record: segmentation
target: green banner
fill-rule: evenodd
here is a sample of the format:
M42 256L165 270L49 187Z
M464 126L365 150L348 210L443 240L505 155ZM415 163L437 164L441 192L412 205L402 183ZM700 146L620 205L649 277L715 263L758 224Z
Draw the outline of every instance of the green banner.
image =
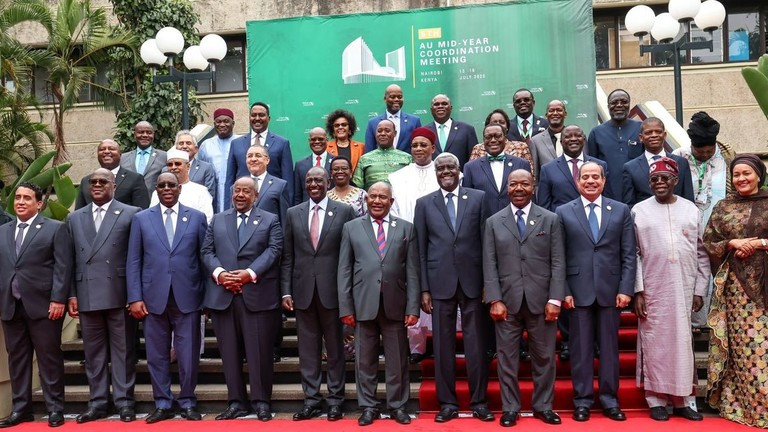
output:
M324 125L327 114L337 108L348 110L355 115L359 127L353 138L364 142L367 120L385 110L384 89L394 82L403 88L405 101L403 111L420 116L423 124L433 121L430 111L432 97L440 93L449 95L453 106L452 118L475 125L479 135L487 113L501 107L513 116L512 95L519 87L531 88L537 102L535 112L543 116L548 100L561 99L567 103L569 113L566 122L579 124L587 130L596 124L595 87L595 57L591 0L522 0L517 2L381 13L295 18L247 22L249 102L263 101L269 104L271 117L269 129L290 139L295 161L309 154L307 135L311 128Z

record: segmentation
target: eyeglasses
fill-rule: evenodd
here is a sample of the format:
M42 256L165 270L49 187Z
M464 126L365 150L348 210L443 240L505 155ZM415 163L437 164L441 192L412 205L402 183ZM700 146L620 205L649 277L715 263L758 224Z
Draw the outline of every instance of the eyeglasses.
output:
M665 175L657 174L659 175L654 175L650 176L650 183L668 182L673 178L676 176L669 175Z
M332 126L335 128L345 128L349 126L349 124L347 123L337 123Z
M494 138L499 139L505 136L503 135L505 134L499 133L495 134L485 134L484 137L486 139L490 139Z
M89 179L89 184L93 186L98 185L103 186L107 185L111 183L111 180L101 178L95 179L96 178L93 178Z
M167 188L172 189L177 187L178 185L178 183L174 182L163 182L161 183L157 183L156 188L159 189L163 189Z
M179 167L184 165L185 163L186 162L177 161L175 162L167 162L167 166L170 167Z

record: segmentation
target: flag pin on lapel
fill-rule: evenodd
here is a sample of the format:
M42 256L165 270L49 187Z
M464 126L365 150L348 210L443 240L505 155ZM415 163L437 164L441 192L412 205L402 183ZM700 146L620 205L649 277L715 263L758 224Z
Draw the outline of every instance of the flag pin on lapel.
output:
M467 200L468 198L468 196L467 195L463 195L462 198L462 199Z
M530 222L529 220L529 224L533 226L534 224L535 226L535 221L531 220Z
M333 216L333 212L331 211L329 211L328 214L328 216Z
M184 222L188 222L186 221L188 220L186 216L182 218L183 223Z
M607 210L612 210L611 206L609 205L607 206L606 207Z
M258 220L254 220L253 223L254 225L258 225L259 221Z

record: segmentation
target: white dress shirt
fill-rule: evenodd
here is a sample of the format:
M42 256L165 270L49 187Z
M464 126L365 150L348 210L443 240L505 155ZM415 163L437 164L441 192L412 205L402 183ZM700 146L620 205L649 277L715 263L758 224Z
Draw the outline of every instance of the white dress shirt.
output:
M498 191L501 191L503 186L503 181L504 161L489 161L490 166L495 180Z
M447 194L452 192L453 196L451 199L453 201L455 212L456 210L456 217L458 214L458 204L459 200L458 199L459 187L456 187L455 191L450 192L443 189L442 188L440 189L444 199L444 203L445 203L447 207L447 199L448 201Z
M259 144L262 146L266 147L266 142L265 142L268 135L268 129L265 129L265 130L259 133L254 132L256 131L251 130L251 141L250 143L252 147L256 142L256 138L258 134L259 138Z
M396 133L393 144L393 147L396 148L399 141L399 137L401 132L401 110L393 114L387 111L387 119L393 122L395 126Z
M251 176L254 180L259 179L257 180L255 188L256 188L256 192L259 193L262 186L265 180L265 178L267 173L266 169L261 175L257 176L251 175Z
M92 217L95 223L97 216L99 212L97 211L99 208L103 210L102 217L102 223L109 209L109 207L113 200L110 200L110 201L100 206L99 207L96 203L92 203Z
M319 224L318 227L318 236L322 229L323 225L329 200L326 195L319 203L315 203L311 198L308 201L309 210L308 221L308 226L311 232L311 226L312 216L314 212L314 206L319 204L318 215Z
M596 204L594 211L597 218L598 224L598 228L601 227L602 217L602 195L596 198L594 202L590 201L583 196L580 197L582 201L584 211L588 221L590 210L589 205L593 203Z
M385 242L388 238L388 231L390 220L390 215L388 214L382 218L383 222L382 224L385 235ZM375 237L377 236L378 228L378 224L372 216L371 215L370 219L373 228L374 236Z
M663 149L658 155L648 152L647 149L644 153L644 155L647 161L649 166L654 162L653 157L657 156L664 157L668 157Z
M445 137L446 141L448 140L452 127L452 119L450 118L443 124L445 127ZM440 130L441 124L435 121L435 125L438 139L440 138ZM445 147L446 143L441 142L441 143L443 147L443 151L445 151Z
M14 240L17 235L18 237L19 225L21 223L25 223L29 225L24 229L24 231L22 235L22 244L30 230L34 224L34 222L37 217L39 213L36 213L36 214L25 222L21 221L17 218L16 227L16 229L14 235Z
M250 223L250 215L252 208L247 211L243 213L237 212L235 209L236 217L237 229L241 228L240 227L241 223ZM221 273L227 271L227 270L222 267L217 267L213 272L212 276L218 285L220 285L218 278ZM256 282L257 276L254 271L249 268L246 268L246 271L250 274L251 278L251 282ZM245 214L246 218L244 222L240 217L241 214Z

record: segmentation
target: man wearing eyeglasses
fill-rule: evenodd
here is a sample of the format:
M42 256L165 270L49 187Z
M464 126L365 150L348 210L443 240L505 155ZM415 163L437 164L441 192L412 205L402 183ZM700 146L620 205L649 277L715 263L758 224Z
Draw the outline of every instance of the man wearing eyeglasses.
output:
M97 159L100 167L111 171L115 178L115 187L113 199L130 206L135 206L144 209L149 208L150 198L142 176L134 171L128 170L120 166L121 154L120 147L113 139L103 139L97 147ZM91 202L91 196L89 192L89 181L90 175L86 175L81 181L75 207L77 209L84 207Z
M206 187L197 183L190 181L189 175L190 167L189 157L186 151L174 149L170 149L167 153L168 157L167 166L168 172L174 173L183 187L179 197L179 202L204 214L208 223L213 216L212 198ZM157 205L160 201L158 197L158 190L152 193L151 206Z

